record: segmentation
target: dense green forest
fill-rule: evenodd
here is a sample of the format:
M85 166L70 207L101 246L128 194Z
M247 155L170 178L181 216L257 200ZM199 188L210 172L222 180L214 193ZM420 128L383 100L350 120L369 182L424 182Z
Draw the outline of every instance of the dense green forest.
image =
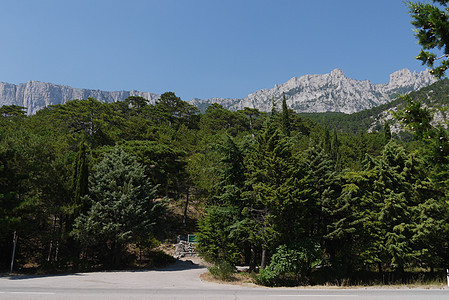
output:
M239 111L228 111L218 104L210 105L204 114L169 91L153 105L141 97L130 97L123 102L101 103L91 98L48 107L31 116L26 116L20 106L4 106L0 108L0 258L1 270L9 270L14 236L18 237L15 256L15 270L78 270L129 267L142 260L142 251L149 258L153 248L161 242L173 240L177 234L198 231L199 249L204 257L218 266L246 264L254 271L259 269L258 282L267 285L330 282L372 274L393 280L404 279L412 272L439 272L449 265L448 184L449 137L446 127L431 124L431 112L412 96L402 97L403 107L395 116L413 137L413 141L398 140L387 125L374 132L343 130L327 122L321 123L295 113L282 102L269 113L247 108ZM191 214L193 205L200 214ZM156 265L158 255L151 259Z

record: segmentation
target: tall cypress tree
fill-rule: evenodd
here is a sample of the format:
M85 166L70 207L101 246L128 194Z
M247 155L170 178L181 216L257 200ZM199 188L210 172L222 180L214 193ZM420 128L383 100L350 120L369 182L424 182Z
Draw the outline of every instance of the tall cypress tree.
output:
M291 125L289 112L288 109L286 102L285 94L283 94L282 107L281 124L283 133L287 136L290 136L290 129Z
M391 129L389 123L386 121L384 124L384 135L385 143L388 143L391 139L392 135L391 133Z
M80 149L77 155L74 165L73 169L72 184L73 202L76 207L75 210L75 218L81 213L85 213L87 210L87 205L82 201L82 197L86 195L88 191L88 159L86 153L86 145L83 141L80 145Z

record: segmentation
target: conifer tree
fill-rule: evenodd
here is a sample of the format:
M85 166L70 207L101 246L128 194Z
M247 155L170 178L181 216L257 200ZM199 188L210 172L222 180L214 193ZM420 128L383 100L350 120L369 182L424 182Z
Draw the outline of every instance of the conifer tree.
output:
M290 132L291 124L289 112L286 102L285 94L283 94L282 105L282 109L281 122L282 130L285 136L290 136Z
M243 247L249 239L248 234L244 232L248 222L242 214L242 212L246 205L242 200L241 196L244 189L245 179L245 170L243 153L235 143L231 136L227 135L220 149L223 156L217 167L220 177L220 181L217 187L214 197L214 205L208 209L206 215L200 220L199 227L199 237L200 241L199 246L200 251L211 261L218 264L226 261L233 265L239 262L238 257L238 253L243 252Z
M197 236L199 241L198 249L205 259L216 264L227 262L232 265L236 265L241 261L240 257L241 249L239 246L239 237L235 235L235 231L236 225L239 221L240 212L238 208L234 207L226 207L212 206L207 209L206 214L199 222L198 227L199 231Z
M340 170L341 166L341 161L340 152L339 147L340 149L340 143L338 139L337 131L334 129L331 143L330 152L330 157L333 161L335 165L336 170Z
M323 145L324 150L330 155L331 153L332 143L330 133L330 131L326 123L324 127Z
M385 120L384 127L384 135L385 143L388 143L390 140L392 136L391 131L390 124L386 121Z
M448 11L449 1L445 0L433 0L434 3L439 3L436 5L432 5L428 3L420 2L416 3L412 2L408 2L410 13L413 19L412 23L416 28L415 35L418 39L418 43L423 47L416 59L420 60L429 67L433 67L430 72L438 78L444 77L445 72L449 67L449 37L448 33L449 21L449 16ZM439 53L435 53L428 51L437 48Z
M248 163L248 169L246 185L247 189L244 196L249 206L247 210L250 219L254 221L252 229L257 232L252 236L257 236L259 240L255 240L262 249L262 259L261 266L264 268L268 254L268 250L274 250L279 243L286 243L298 238L304 233L303 220L303 210L306 205L307 199L304 195L304 191L302 185L302 176L295 159L292 155L291 146L288 141L272 123L268 123L264 131L258 138L254 150L251 154Z
M80 145L80 148L75 160L73 168L71 189L73 194L73 201L75 206L75 218L81 213L85 213L88 209L87 204L81 198L86 195L88 191L88 161L86 153L86 145L83 141Z
M105 264L112 267L118 267L126 245L151 234L152 227L163 212L163 202L154 202L156 188L150 184L144 173L144 168L118 146L112 152L105 154L104 159L96 165L90 179L89 194L84 198L92 204L88 212L79 216L75 221L73 233L76 239L80 241L82 246L95 250L105 251L106 256L101 256L101 251L99 254Z
M318 145L312 145L303 153L302 168L304 171L303 177L306 179L303 184L304 190L308 190L307 199L307 206L303 207L303 213L306 217L303 226L308 237L314 237L321 240L324 234L329 221L327 218L329 211L332 211L336 197L338 197L340 187L339 187L337 175L335 168L335 164L328 153L325 152L323 148Z

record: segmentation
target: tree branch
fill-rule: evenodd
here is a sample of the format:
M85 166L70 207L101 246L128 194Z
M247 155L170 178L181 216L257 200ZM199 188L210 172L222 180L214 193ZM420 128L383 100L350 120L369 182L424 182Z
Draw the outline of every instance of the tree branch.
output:
M449 54L445 54L439 57L438 57L434 59L437 60L441 59L445 57L449 57Z

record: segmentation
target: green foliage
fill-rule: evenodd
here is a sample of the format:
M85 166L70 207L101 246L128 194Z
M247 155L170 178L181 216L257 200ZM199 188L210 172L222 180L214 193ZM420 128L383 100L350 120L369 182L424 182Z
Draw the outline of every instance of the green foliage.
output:
M449 62L448 58L449 52L449 25L448 2L441 0L433 0L433 2L438 2L440 5L432 5L428 3L418 3L408 2L409 12L414 20L410 23L416 27L415 35L418 39L418 43L423 47L416 59L421 60L423 64L433 68L431 71L432 74L439 78L443 77L445 72L449 66ZM433 49L438 49L440 53L429 52ZM436 66L436 61L440 60L442 59L440 63Z
M73 166L73 174L72 179L71 190L73 194L73 199L75 207L75 216L77 216L81 213L86 213L89 205L80 199L88 193L88 161L86 153L86 146L83 142L81 145Z
M22 107L14 105L4 105L0 107L0 115L2 118L9 119L18 119L23 118L26 116L25 107Z
M94 167L94 172L90 178L89 193L86 197L91 204L90 210L85 214L80 215L75 221L73 233L76 239L80 241L82 246L106 248L109 253L110 265L114 267L120 266L120 259L126 245L148 234L162 212L162 202L155 202L153 198L155 194L155 187L149 183L144 173L144 168L136 162L134 158L128 155L120 148L116 147L112 152L106 154L103 160Z
M186 153L178 148L153 141L126 141L120 145L127 153L135 157L137 161L145 166L145 173L151 181L153 183L159 185L158 194L165 196L174 196L176 199L180 192L180 186L186 178L186 164L185 159Z
M160 120L170 126L178 127L180 124L184 124L191 128L197 128L199 119L198 116L199 110L195 107L182 100L178 97L172 92L167 92L162 94L154 107L154 109L158 114L160 116Z
M426 137L426 133L431 129L431 123L433 116L427 108L422 107L422 103L419 101L415 101L409 96L407 95L402 97L406 103L405 109L398 111L394 114L395 118L405 125L407 129L414 132L419 139Z
M218 264L208 268L209 271L212 276L217 279L224 281L230 281L233 279L233 275L235 271L235 269L229 262L225 261L219 263Z
M290 113L288 107L286 103L285 95L284 93L282 101L282 105L281 124L283 133L287 136L290 136L290 130L291 126L290 117Z
M239 242L236 236L234 236L234 229L233 225L238 221L239 212L235 208L229 207L209 207L206 214L199 222L198 227L199 231L197 237L199 243L197 248L205 259L216 264L225 261L233 265L239 264L240 260L240 250L237 243Z
M158 243L157 238L164 234L187 230L177 226L178 215L165 214L159 197L170 196L170 210L174 212L186 203L204 212L198 223L199 249L206 259L217 264L211 272L232 274L225 265L248 264L253 271L262 266L258 281L267 285L293 285L314 282L314 274L330 272L333 279L353 278L362 272L402 272L417 268L443 268L449 263L448 239L449 227L447 198L449 194L449 135L444 121L437 124L429 121L433 107L449 103L447 79L381 107L351 115L332 114L298 115L283 105L282 111L269 114L247 108L232 113L218 104L211 105L202 115L173 93L165 93L154 105L140 97L130 97L126 101L108 104L91 99L69 101L65 104L48 107L31 116L24 115L21 108L6 107L0 119L0 252L10 253L12 235L15 230L19 235L18 259L21 264L33 262L55 268L59 265L77 266L79 256L85 260L80 263L100 263L107 267L116 267L132 262L129 249L139 249L149 254ZM394 106L398 107L398 113L409 131L402 141L388 129L390 122L374 127L374 132L366 133L374 115ZM3 269L7 266L9 256L1 259ZM162 257L155 255L152 264L157 265ZM324 266L315 271L316 263Z
M201 116L200 127L203 130L210 133L215 134L226 132L233 136L237 135L237 133L249 129L251 121L253 117L252 112L249 119L243 114L239 112L233 112L223 108L220 104L214 103L208 107L204 115Z
M258 283L268 286L296 285L300 283L307 284L312 270L321 264L323 255L319 244L309 239L305 239L290 246L284 245L279 246L276 251L272 256L270 265L266 268L261 270L259 275L257 278Z

